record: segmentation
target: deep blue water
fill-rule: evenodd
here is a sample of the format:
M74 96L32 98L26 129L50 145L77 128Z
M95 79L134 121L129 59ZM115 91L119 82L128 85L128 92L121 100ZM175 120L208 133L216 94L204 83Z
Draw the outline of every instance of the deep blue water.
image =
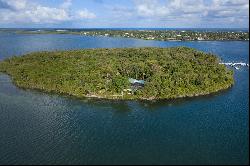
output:
M0 74L0 164L249 164L249 117L249 68L242 68L235 71L235 84L231 89L208 96L168 101L145 102L137 101L115 101L86 99L82 100L29 90L23 90L14 86L7 75ZM133 39L98 37L90 37L74 35L18 35L6 33L0 33L0 60L16 55L21 55L32 51L57 50L84 48L117 47L146 47L153 46L159 47L186 46L217 54L226 62L249 62L249 42L232 41L222 42L217 41L201 42L174 42L148 41Z

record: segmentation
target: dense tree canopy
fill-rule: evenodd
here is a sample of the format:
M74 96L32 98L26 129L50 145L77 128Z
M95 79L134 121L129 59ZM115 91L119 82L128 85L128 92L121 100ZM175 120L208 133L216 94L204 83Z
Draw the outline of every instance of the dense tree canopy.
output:
M219 64L219 59L214 55L201 52L191 48L183 47L177 47L173 48L128 48L106 49L92 49L65 51L45 52L32 53L19 57L15 57L8 59L0 63L0 71L5 72L13 77L13 79L17 86L25 88L37 89L52 92L67 94L79 97L93 96L106 98L135 99L165 99L189 96L204 95L224 89L229 88L233 83L233 71L229 70L226 66ZM128 80L130 78L145 80L145 87L132 93L128 93L123 90L131 88L131 86Z

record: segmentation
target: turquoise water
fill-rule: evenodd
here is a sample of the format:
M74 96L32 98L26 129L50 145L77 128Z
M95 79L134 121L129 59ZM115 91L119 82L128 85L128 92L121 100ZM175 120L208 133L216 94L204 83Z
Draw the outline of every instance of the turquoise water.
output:
M23 90L14 86L7 75L0 74L0 164L249 164L249 144L249 111L249 68L243 68L235 71L235 84L231 89L208 96L168 101L145 102L137 101L116 101L85 99L81 100L29 90ZM249 42L234 41L230 42L220 42L216 41L206 42L175 42L147 41L132 39L97 37L86 37L75 35L20 35L0 33L0 60L16 55L21 55L25 53L34 51L88 48L113 47L142 47L149 46L166 47L182 45L217 54L226 62L244 62L249 63Z

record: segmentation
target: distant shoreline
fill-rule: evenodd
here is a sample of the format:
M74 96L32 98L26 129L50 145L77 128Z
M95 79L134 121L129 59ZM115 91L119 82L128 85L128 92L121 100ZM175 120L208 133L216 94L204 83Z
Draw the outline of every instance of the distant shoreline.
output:
M112 37L117 38L115 37L129 38L146 40L165 41L249 41L249 31L236 31L232 29L225 30L225 31L213 29L209 31L205 30L201 30L193 29L189 30L177 29L175 30L169 29L170 30L152 29L99 29L2 29L2 32L10 32L18 34L67 34L87 36L97 36Z
M137 38L120 37L115 37L111 36L105 37L107 36L97 36L85 35L77 34L63 33L65 34L61 33L62 34L58 33L15 33L18 34L23 35L21 34L30 35L75 35L80 36L95 37L112 38L130 39L134 39L148 41L153 41L170 42L213 42L211 41L220 42L229 42L236 41L245 42L249 42L249 40L153 40Z
M209 42L213 41L222 42L230 42L234 41L249 42L249 40L159 40L153 39L155 40L149 39L134 38L130 37L124 37L118 36L120 37L110 36L99 36L83 35L79 34L63 33L19 33L17 34L33 35L75 35L91 37L98 37L113 38L130 39L135 39L149 41L153 41L170 42Z
M33 27L29 28L0 28L0 30L40 30L38 29L47 30L55 30L59 29L74 30L193 30L206 31L210 30L217 31L229 31L227 30L234 31L244 31L248 32L249 30L249 28L135 28L137 27L133 28L104 28L106 27L100 28L70 28L64 27L66 28L61 27L47 28L36 28Z

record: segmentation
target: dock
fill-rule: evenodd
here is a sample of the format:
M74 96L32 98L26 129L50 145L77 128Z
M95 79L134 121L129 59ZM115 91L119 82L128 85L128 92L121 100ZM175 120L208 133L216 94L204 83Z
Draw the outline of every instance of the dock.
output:
M228 63L220 63L218 64L223 64L224 65L233 67L237 70L241 69L240 68L240 66L245 67L249 67L249 65L250 64L241 62L235 63L230 62Z

